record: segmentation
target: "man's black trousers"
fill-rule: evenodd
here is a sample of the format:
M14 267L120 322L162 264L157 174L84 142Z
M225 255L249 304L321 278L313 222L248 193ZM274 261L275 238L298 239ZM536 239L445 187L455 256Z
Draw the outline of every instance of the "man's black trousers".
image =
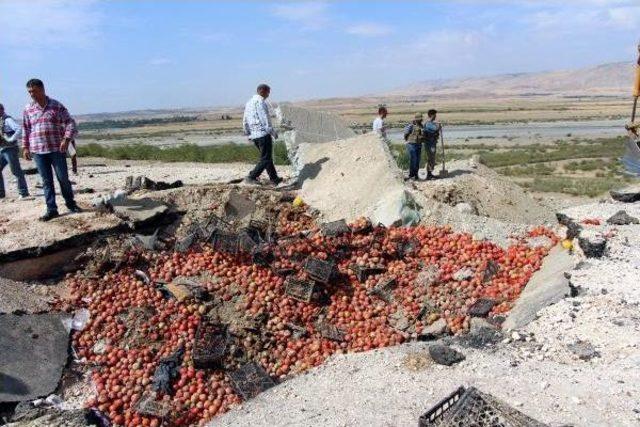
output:
M278 177L273 161L273 143L271 135L266 135L266 136L252 140L260 152L260 159L254 169L250 172L249 177L252 179L258 179L264 170L266 170L271 181L276 181Z

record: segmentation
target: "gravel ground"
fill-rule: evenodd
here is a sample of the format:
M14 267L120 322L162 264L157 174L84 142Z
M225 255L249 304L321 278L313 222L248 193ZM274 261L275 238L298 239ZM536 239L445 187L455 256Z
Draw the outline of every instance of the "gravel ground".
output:
M566 424L581 426L640 426L640 290L638 283L640 264L640 225L610 226L597 227L605 232L616 231L608 241L609 252L605 258L584 260L578 249L575 256L576 267L571 273L571 281L579 290L579 294L540 311L539 318L520 331L506 333L506 338L494 349L475 349L458 347L468 359L450 368L432 364L426 351L428 343L414 343L366 353L336 356L322 366L278 386L212 422L211 426L253 425L258 426L396 426L415 425L419 416L460 385L472 385L501 399L540 421L555 426ZM631 216L640 216L640 204L597 203L568 209L567 213L580 220L594 217L607 218L623 206Z
M29 313L37 313L44 312L49 310L49 304L52 300L51 291L47 285L33 284L27 284L10 280L0 277L0 313L12 313L17 311L21 311Z

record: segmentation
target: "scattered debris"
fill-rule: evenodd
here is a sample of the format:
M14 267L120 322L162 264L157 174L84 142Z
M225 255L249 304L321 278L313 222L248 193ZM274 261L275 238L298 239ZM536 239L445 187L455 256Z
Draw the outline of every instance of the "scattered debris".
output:
M451 366L465 360L465 356L461 353L454 349L448 346L441 344L433 344L429 346L429 354L435 363L447 366Z
M358 281L361 283L365 282L369 277L381 274L386 272L386 268L383 266L372 266L374 267L366 266L355 266L354 269Z
M337 237L344 234L351 232L351 228L347 225L347 222L343 219L335 221L321 224L320 229L323 235L326 236Z
M604 256L607 244L605 237L598 233L592 232L588 233L584 232L578 240L580 247L584 253L587 258L600 258Z
M131 229L139 229L148 226L157 222L167 215L169 211L169 207L165 203L147 198L137 199L122 198L124 199L110 201L113 212L116 216L126 222Z
M125 190L130 193L141 190L156 191L160 191L170 189L179 188L183 186L182 181L178 180L171 183L160 181L155 181L148 178L144 176L127 176L125 182Z
M182 363L184 352L184 347L181 347L170 356L160 360L158 365L156 368L152 381L152 387L154 391L165 394L171 394L173 389L171 384L172 380L178 376L178 369Z
M418 339L423 341L434 340L446 334L448 330L448 325L445 319L440 318L428 326L423 329L418 338Z
M433 264L427 267L422 269L418 274L416 278L416 285L422 287L427 288L436 282L440 274L440 271L437 265Z
M415 332L415 326L409 317L408 317L403 309L398 309L395 313L391 314L388 318L388 322L390 326L397 330L402 332L411 333Z
M569 350L570 350L581 360L587 361L600 356L600 354L590 342L581 340L579 340L574 343L568 345Z
M640 224L640 220L636 218L631 216L624 210L620 210L606 221L608 224L619 225Z
M556 217L559 223L567 228L566 235L566 240L572 240L579 237L583 227L574 220L565 214L561 213L556 213Z
M460 337L461 344L474 348L480 349L495 345L502 341L503 337L502 333L497 329L498 328L486 320L481 318L473 317L470 322L470 330L468 334Z
M498 303L496 300L488 298L481 298L474 302L468 310L468 314L473 317L486 317L494 306Z
M136 410L139 414L145 416L149 416L164 419L168 416L171 409L169 402L163 401L157 401L156 397L156 393L146 393L141 396L136 405Z

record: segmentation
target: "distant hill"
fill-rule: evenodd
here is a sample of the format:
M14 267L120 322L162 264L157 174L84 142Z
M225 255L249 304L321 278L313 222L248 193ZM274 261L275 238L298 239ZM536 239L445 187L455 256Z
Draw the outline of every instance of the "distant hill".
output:
M436 80L419 82L382 94L383 96L422 97L430 96L441 97L462 97L469 98L517 96L630 96L634 70L634 63L621 62L601 65L582 69L532 73L506 74L487 77L474 77L458 79Z

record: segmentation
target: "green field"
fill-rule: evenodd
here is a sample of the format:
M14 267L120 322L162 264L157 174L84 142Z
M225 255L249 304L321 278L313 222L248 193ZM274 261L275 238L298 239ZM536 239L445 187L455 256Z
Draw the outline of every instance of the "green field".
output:
M599 196L615 186L631 181L624 173L618 160L624 153L624 137L591 140L583 140L573 139L545 145L540 144L522 145L507 147L503 145L456 145L447 151L447 160L464 159L478 154L481 163L512 179L520 185L536 192L550 192L593 197ZM107 146L94 143L78 147L79 155L83 157L99 157L118 160L147 160L167 162L225 163L232 162L252 163L257 161L258 153L255 147L248 145L238 145L232 144L212 146L200 146L188 144L165 148L144 144ZM404 144L391 145L391 150L400 168L408 170L408 157ZM284 143L279 142L274 145L274 160L277 165L289 164ZM426 160L422 155L422 167Z

